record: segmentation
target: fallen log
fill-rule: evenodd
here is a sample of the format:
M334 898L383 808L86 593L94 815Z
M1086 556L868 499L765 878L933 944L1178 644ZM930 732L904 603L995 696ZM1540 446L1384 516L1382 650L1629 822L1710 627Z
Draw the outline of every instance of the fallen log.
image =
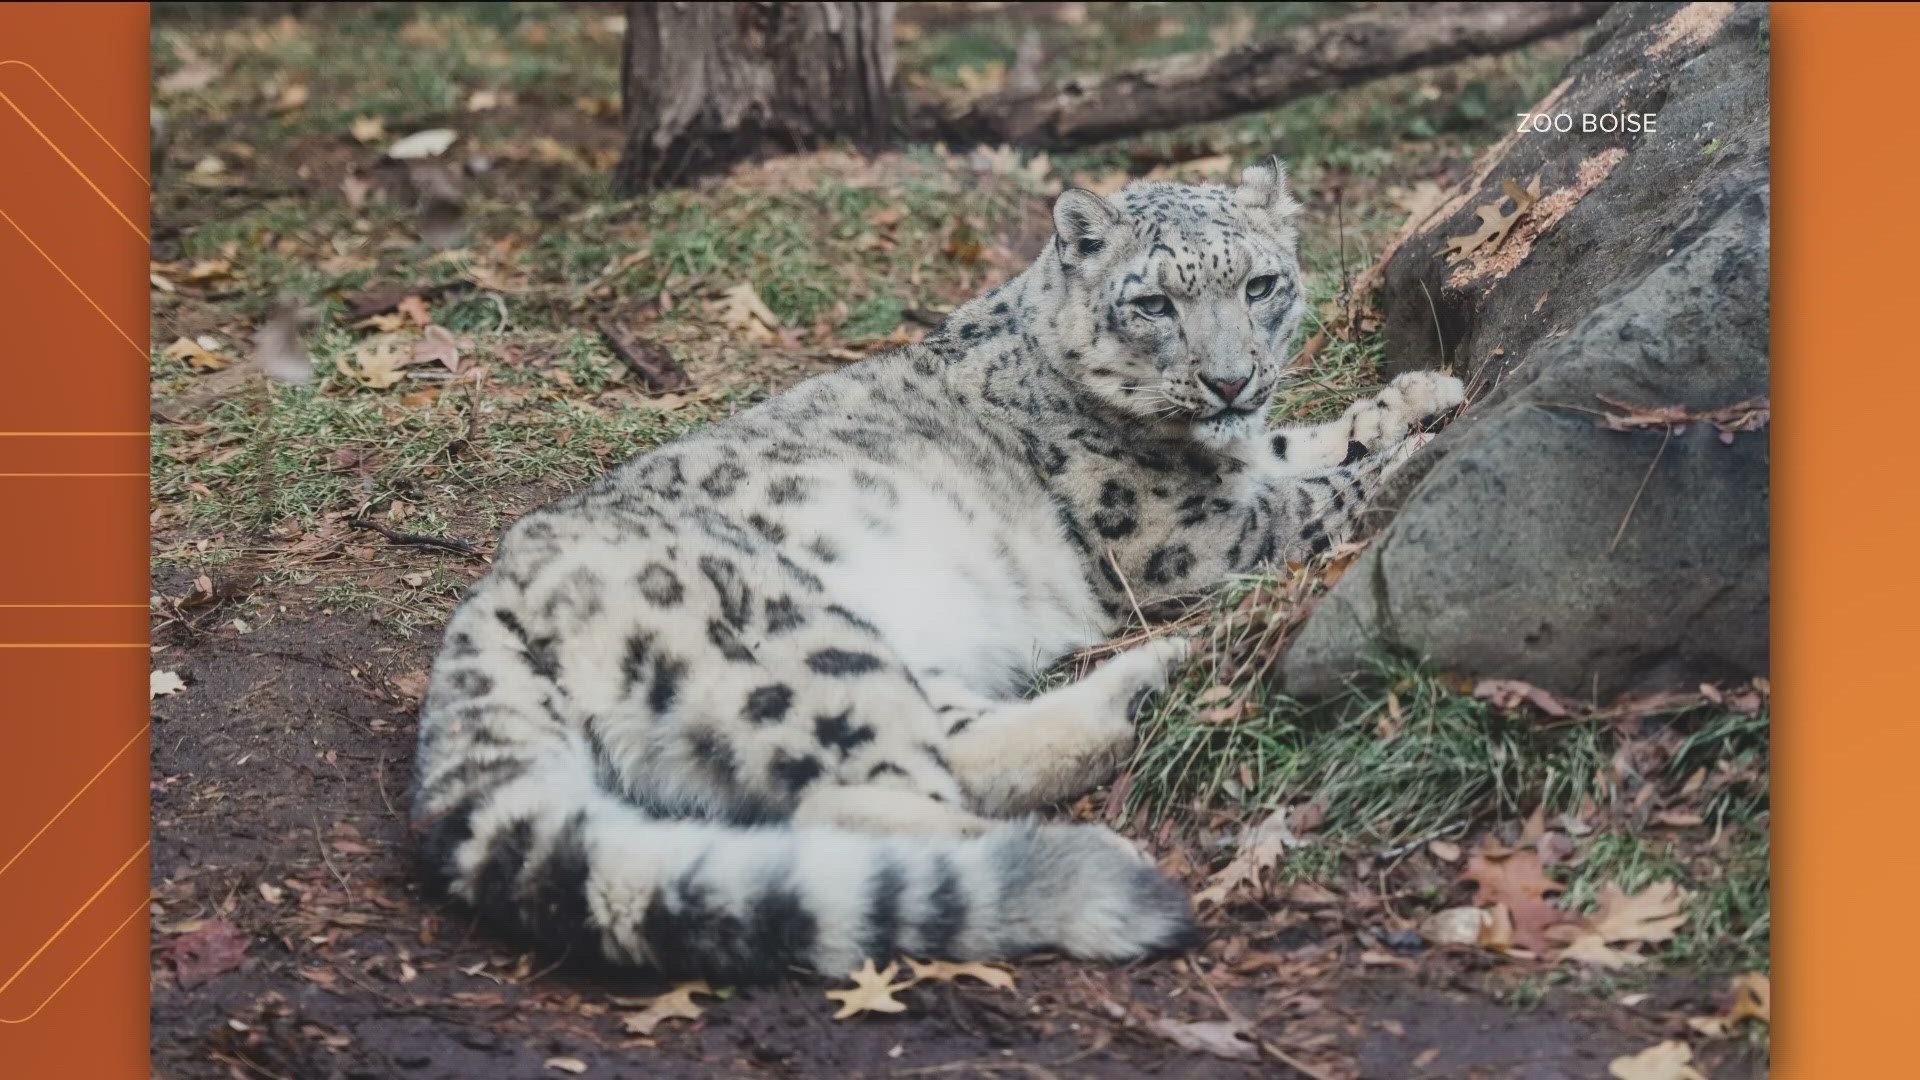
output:
M1380 4L1350 15L1309 24L1261 42L1240 45L1218 53L1186 55L1101 76L1084 76L1032 91L1009 90L961 102L924 101L910 107L904 123L911 138L959 143L1011 144L1060 149L1277 107L1297 98L1435 64L1506 51L1596 22L1610 5L1598 2L1512 3Z

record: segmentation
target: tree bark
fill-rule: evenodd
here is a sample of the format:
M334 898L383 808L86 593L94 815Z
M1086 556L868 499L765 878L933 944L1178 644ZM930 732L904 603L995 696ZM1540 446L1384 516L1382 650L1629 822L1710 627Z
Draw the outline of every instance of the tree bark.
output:
M1596 22L1610 4L1591 2L1523 3L1383 4L1346 16L1306 25L1264 42L1247 44L1210 55L1183 56L1101 77L1081 77L1033 92L1004 91L961 104L922 103L907 118L908 133L918 139L1067 148L1279 106L1296 98L1430 65L1507 50Z
M721 170L763 149L789 151L841 139L869 145L887 138L892 126L891 88L894 72L894 3L814 2L681 3L627 3L627 29L622 68L626 146L615 176L615 190L628 195Z

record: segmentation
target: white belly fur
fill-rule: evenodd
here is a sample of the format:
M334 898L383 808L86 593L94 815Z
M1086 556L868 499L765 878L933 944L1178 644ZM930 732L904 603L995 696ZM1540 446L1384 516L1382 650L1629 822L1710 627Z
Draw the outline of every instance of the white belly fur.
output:
M1059 657L1103 639L1102 614L1084 578L1079 556L1057 526L1050 507L1035 507L1018 517L1019 523L967 521L947 498L901 479L899 509L888 515L889 529L847 528L846 522L860 520L857 507L820 509L840 519L841 558L822 572L829 595L874 623L909 668L923 674L932 669L980 693L998 696L1025 691L1034 675Z

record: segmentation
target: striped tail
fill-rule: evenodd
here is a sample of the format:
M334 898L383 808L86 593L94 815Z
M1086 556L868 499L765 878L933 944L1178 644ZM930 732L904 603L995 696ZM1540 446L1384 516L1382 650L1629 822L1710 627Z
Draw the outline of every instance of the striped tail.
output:
M1185 948L1196 935L1185 893L1097 827L1011 823L977 837L882 837L830 829L738 827L702 821L655 818L599 789L588 765L549 759L538 767L509 771L492 787L472 788L450 801L416 800L415 817L430 875L451 893L542 946L686 978L741 982L781 977L801 970L836 976L897 955L964 960L997 959L1045 949L1093 960L1126 960Z

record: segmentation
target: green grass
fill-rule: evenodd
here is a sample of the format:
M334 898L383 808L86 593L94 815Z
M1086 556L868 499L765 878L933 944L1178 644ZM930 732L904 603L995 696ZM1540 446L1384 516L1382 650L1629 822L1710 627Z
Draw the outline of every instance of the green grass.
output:
M1219 676L1198 665L1147 720L1135 760L1133 797L1162 814L1194 802L1269 805L1312 798L1325 803L1328 831L1376 845L1399 843L1525 815L1543 801L1551 813L1572 809L1596 794L1591 781L1611 752L1592 725L1543 726L1527 718L1504 715L1486 703L1463 695L1437 674L1401 662L1384 662L1375 675L1332 699L1309 706L1280 694L1251 689L1256 704L1248 718L1228 725L1202 722L1195 701Z
M431 404L408 407L385 396L339 388L345 380L336 375L311 388L276 388L270 409L258 393L242 394L215 405L205 420L241 451L228 457L210 453L178 462L170 452L205 437L167 424L154 429L152 490L155 502L183 504L187 524L200 529L253 531L284 522L310 528L326 513L350 512L366 504L377 509L397 497L431 515L446 506L484 507L486 494L533 482L575 487L629 456L677 436L712 415L701 409L666 414L648 410L596 411L565 401L531 401L522 407L507 407L483 397L477 443L460 445L470 433L467 398L453 390ZM407 531L432 533L433 518L407 524ZM501 522L494 516L468 525L492 532ZM356 463L342 464L341 451L359 456Z
M1461 842L1543 808L1549 820L1584 806L1613 807L1618 795L1607 778L1622 737L1601 721L1550 723L1538 717L1508 714L1463 693L1451 679L1408 662L1386 661L1342 694L1310 705L1255 687L1246 690L1256 706L1236 723L1202 722L1196 699L1232 669L1236 635L1258 634L1218 617L1203 626L1212 644L1144 721L1133 762L1130 808L1145 807L1155 821L1202 806L1242 808L1250 816L1265 807L1315 800L1327 811L1311 865L1287 867L1289 879L1331 878L1342 861L1441 837ZM1577 860L1564 874L1568 910L1590 910L1601 886L1610 882L1632 893L1666 879L1694 893L1687 925L1659 954L1665 962L1718 973L1766 967L1770 940L1769 809L1765 768L1770 718L1708 709L1657 721L1678 745L1654 782L1673 791L1706 762L1734 777L1701 803L1714 839L1668 830L1605 830L1577 840ZM1218 610L1230 611L1249 584L1225 594Z

